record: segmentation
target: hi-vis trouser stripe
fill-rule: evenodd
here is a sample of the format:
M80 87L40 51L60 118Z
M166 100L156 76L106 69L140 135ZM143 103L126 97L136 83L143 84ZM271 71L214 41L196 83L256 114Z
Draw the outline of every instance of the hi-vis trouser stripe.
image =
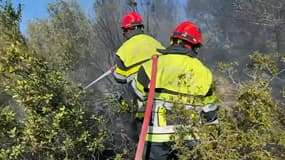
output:
M153 126L149 126L147 135L146 136L146 141L153 142L168 142L170 141L172 136L175 136L175 133L179 125L172 125L168 126L160 127ZM189 134L190 135L185 135L184 140L194 140L192 139L197 138L197 136L194 137Z
M161 106L154 109L154 111L152 112L156 112L158 113L156 117L152 118L158 120L156 121L158 126L166 126L167 118L166 120L167 115L166 114L167 110L171 110L171 108L173 105L174 104L170 102L166 102L161 100L154 100L154 106ZM143 118L145 113L145 105L142 101L138 100L137 99L138 110L136 114L136 117L139 118ZM190 109L194 107L190 105L185 105L185 109ZM135 92L138 92L138 94L142 93L135 87ZM135 85L134 81L132 84L133 85Z
M146 136L146 141L151 142L169 142L171 141L171 137L176 135L174 133L172 134L153 134L147 133ZM196 138L197 140L196 136L195 138L190 135L186 135L183 139L186 141L188 140L192 140Z
M153 142L168 142L170 141L172 136L175 136L175 133L179 127L183 127L180 125L167 125L167 116L166 114L167 110L171 110L173 106L173 103L160 100L154 100L153 108L152 113L152 117L151 121L153 126L149 126L148 131L146 138L146 141ZM208 113L206 112L216 111L218 108L216 104L208 104L208 105L196 107L189 105L185 105L185 109L190 110L188 109L193 109L197 111L197 112L201 112L202 111ZM188 140L199 139L198 135L196 134L192 135L190 134L186 134L184 138L184 140ZM218 122L219 121L216 121L211 124L214 124ZM192 126L188 126L186 127L190 127Z
M163 126L161 127L155 126L149 126L148 129L148 133L154 133L158 134L169 133L175 133L176 129L180 126L178 125L171 125L167 126Z
M146 141L153 142L168 142L170 141L172 136L175 136L175 133L178 127L180 127L180 125L167 125L167 116L166 114L167 110L171 110L173 103L166 102L161 100L154 100L153 108L152 113L152 126L149 126L147 135L146 136ZM190 135L186 135L184 138L184 140L190 140L194 138Z

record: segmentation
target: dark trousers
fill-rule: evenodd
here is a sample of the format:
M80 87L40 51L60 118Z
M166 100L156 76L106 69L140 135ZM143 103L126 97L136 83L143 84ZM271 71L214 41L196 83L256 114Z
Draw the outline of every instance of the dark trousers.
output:
M144 148L143 156L143 160L179 160L179 154L177 150L172 148L171 145L173 143L169 142L146 142ZM190 140L184 142L184 145L190 149L194 149L192 148L200 144L200 141L198 140ZM189 155L189 160L195 160L198 158L197 155Z
M167 142L146 142L144 148L143 156L143 160L178 160L177 153L177 151L172 149L171 147L171 143Z

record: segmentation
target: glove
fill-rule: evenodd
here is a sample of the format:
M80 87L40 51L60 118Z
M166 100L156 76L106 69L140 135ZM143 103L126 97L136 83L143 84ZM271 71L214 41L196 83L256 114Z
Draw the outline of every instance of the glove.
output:
M201 115L202 119L208 124L218 124L218 111L219 107L215 104L211 104L207 105L202 108Z

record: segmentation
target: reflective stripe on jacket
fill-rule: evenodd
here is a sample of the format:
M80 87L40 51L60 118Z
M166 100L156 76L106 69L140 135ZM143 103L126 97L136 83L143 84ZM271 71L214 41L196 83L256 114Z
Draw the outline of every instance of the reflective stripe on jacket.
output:
M141 65L145 62L150 59L152 55L157 54L161 54L155 50L158 49L163 49L164 47L156 40L150 36L145 34L139 34L134 36L129 39L120 47L116 53L115 62L117 65L114 73L115 79L119 81L120 82L127 82L127 83L131 81Z

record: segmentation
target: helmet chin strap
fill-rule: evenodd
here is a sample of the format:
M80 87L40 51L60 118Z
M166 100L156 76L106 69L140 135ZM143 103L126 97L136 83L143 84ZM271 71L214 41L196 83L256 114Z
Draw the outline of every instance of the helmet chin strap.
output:
M188 49L192 50L192 49L191 45L184 43L186 44L183 44L184 47Z
M182 47L186 49L188 49L192 51L196 54L198 54L199 48L200 50L201 45L192 45L180 39L175 40L171 39L170 41L170 45L173 46L178 46Z
M197 55L199 50L200 50L200 46L195 47L193 49L193 53L194 51Z
M170 41L170 45L175 46L181 46L187 49L188 49L192 50L192 46L184 41L180 39L176 39L176 40L171 39Z
M127 38L127 34L129 31L125 32L123 32L123 36L126 38Z

